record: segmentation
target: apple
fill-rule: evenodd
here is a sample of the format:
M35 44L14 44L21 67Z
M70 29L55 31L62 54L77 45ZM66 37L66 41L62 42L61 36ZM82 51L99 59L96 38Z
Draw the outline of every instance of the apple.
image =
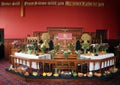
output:
M46 72L42 72L44 73L41 75L46 76L47 75Z
M33 72L33 74L32 72L33 76L37 76L38 74L38 72Z
M76 77L77 76L77 72L73 72L73 77Z
M82 77L83 75L84 74L79 72L78 75L78 77Z
M29 76L29 72L26 71L24 74L25 76Z

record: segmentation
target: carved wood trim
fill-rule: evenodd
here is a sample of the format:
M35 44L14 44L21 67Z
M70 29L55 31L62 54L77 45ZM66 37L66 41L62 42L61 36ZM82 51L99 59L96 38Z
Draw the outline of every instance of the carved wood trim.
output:
M52 39L54 39L54 36L61 32L71 32L73 37L76 37L76 39L80 39L83 32L83 28L81 27L47 27L48 32L49 32Z

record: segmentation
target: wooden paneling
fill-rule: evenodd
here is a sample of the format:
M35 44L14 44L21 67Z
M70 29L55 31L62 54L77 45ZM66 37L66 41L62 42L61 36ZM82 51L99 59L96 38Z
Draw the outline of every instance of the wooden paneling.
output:
M83 32L83 28L79 27L47 27L48 32L49 32L52 39L54 39L55 36L59 34L57 33L63 32L67 32L72 33L72 36L75 37L77 38L75 39L80 39Z
M4 46L5 52L4 50L5 54L5 59L9 60L9 56L10 56L12 52L11 53L12 46L12 42L15 40L19 40L23 42L24 42L24 39L4 39Z

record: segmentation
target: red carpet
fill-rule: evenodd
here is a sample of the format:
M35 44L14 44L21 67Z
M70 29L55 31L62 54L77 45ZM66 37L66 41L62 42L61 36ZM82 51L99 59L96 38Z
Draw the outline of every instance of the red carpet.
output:
M95 82L91 81L87 82L89 81L83 82L81 82L81 81L77 83L74 83L74 81L72 82L61 82L57 83L49 81L49 83L43 82L26 82L16 78L17 77L11 76L10 75L6 73L5 68L7 68L11 65L10 64L7 60L0 60L0 85L120 85L120 75L119 75L114 78L107 81L102 82L100 81Z

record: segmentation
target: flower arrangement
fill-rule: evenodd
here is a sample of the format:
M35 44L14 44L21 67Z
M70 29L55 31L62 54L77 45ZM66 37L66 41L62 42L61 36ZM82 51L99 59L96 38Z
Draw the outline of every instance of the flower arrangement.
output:
M26 47L26 44L21 44L20 49L23 53L24 52Z
M66 59L68 58L68 56L71 52L69 49L68 51L64 51L63 53Z
M108 43L101 43L103 44L99 47L103 50L101 51L105 51L106 52L109 46Z
M12 42L13 48L16 48L20 47L21 43L21 41L17 40L15 40Z
M27 44L27 48L30 50L34 50L34 45L32 44Z
M96 44L92 44L93 48L93 53L96 52L97 54L101 45L97 43Z

